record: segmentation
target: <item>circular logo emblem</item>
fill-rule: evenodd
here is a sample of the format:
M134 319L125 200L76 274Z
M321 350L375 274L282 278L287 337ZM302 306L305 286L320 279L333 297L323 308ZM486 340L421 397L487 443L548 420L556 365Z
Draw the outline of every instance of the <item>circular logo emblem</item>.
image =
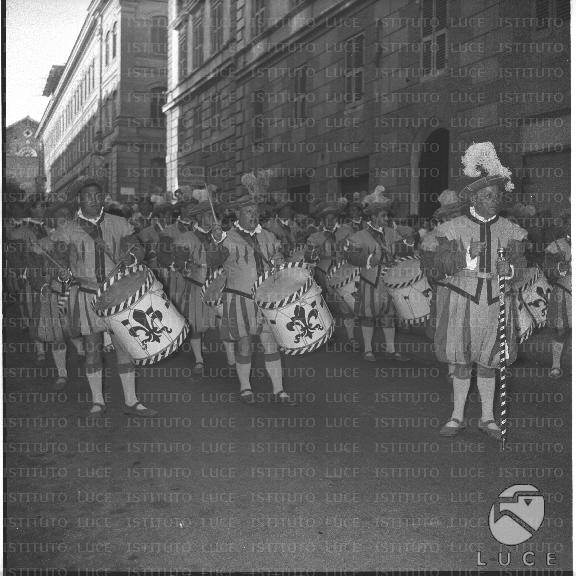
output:
M492 534L496 540L503 544L512 546L525 542L535 534L543 522L545 509L543 496L539 489L531 485L513 485L502 492L490 510L489 521L489 526Z

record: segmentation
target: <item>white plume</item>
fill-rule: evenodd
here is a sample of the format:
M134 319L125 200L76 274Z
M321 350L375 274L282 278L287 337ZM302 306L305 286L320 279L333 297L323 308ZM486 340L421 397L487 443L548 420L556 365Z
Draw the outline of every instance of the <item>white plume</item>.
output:
M462 163L464 167L464 175L471 177L496 176L502 176L509 179L504 188L508 191L514 190L514 185L510 179L512 174L510 170L502 165L498 157L493 143L489 142L475 143L470 146L462 157Z

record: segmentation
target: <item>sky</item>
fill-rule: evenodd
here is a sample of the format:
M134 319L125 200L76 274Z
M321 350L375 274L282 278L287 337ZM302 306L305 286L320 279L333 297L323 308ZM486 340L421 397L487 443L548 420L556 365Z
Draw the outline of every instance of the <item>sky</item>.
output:
M28 116L39 122L50 99L42 96L45 83L52 65L65 64L84 21L91 0L7 0L5 37L6 41L6 126Z

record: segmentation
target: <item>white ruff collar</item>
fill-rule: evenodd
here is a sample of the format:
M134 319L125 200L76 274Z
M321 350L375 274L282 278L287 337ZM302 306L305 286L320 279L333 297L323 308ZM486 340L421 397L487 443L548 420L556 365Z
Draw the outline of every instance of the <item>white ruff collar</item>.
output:
M249 231L243 228L239 223L240 222L235 220L234 225L237 229L250 235L250 236L254 236L255 234L259 234L262 232L262 228L260 224L259 223L253 231Z
M367 225L374 230L380 233L384 233L382 232L384 231L382 227L376 227L370 222L368 222Z
M99 215L95 218L92 218L86 217L82 212L80 208L77 213L78 217L89 222L93 224L97 224L98 222L102 217L104 212L104 208L102 207Z
M470 206L470 212L473 217L481 221L482 222L487 222L491 221L496 218L496 215L492 217L487 219L481 216L475 211L474 206Z

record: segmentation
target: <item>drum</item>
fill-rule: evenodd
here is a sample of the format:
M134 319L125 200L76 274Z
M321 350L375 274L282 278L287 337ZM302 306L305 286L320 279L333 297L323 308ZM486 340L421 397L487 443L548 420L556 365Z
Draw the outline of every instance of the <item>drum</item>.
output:
M358 287L358 282L360 274L360 269L343 260L330 270L327 276L326 280L328 288L336 293L339 298L345 303L351 313L353 313L356 300L356 294Z
M301 248L296 248L292 249L288 258L289 262L300 262L304 260L304 257L306 249L305 247L299 247Z
M227 283L227 276L223 268L219 268L211 273L206 280L201 289L202 299L205 305L213 309L217 318L221 318L223 313L223 304L222 295Z
M388 267L382 270L381 275L383 283L388 289L391 296L400 322L407 325L415 325L424 323L429 319L431 306L432 290L421 267L419 258L413 257L398 258Z
M321 289L312 277L310 266L302 262L295 263L286 262L274 270L269 271L258 279L253 288L254 300L269 323L281 351L286 354L297 355L314 351L329 340L334 330L334 320L323 298Z
M539 267L520 269L512 280L511 287L513 305L515 312L515 319L519 342L523 342L528 339L534 330L543 326L546 322L548 307L552 290L547 278Z
M97 315L103 318L110 333L115 337L116 341L131 357L134 364L142 366L155 363L167 357L178 349L188 335L188 326L185 320L172 304L164 292L162 285L148 268L139 264L126 267L124 271L120 271L105 282L93 301L93 307Z

